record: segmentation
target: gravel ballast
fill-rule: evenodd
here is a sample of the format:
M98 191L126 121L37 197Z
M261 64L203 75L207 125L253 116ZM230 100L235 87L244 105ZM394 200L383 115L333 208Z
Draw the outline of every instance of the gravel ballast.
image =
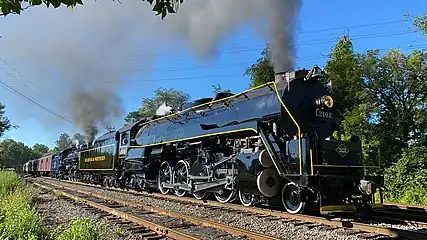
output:
M66 226L73 220L79 220L89 218L93 220L101 226L103 236L108 240L134 240L145 239L139 234L128 231L122 226L116 226L114 223L99 215L90 211L75 203L45 192L39 189L35 188L37 199L37 209L45 219L50 230L53 230L61 226Z
M81 190L104 195L110 197L161 208L183 214L200 218L249 230L255 232L286 239L348 239L350 240L361 239L356 236L347 234L349 231L341 228L338 229L326 230L321 227L317 227L309 228L303 225L295 225L289 222L278 220L270 220L244 214L229 212L223 209L212 209L201 206L180 203L173 201L166 200L147 196L136 196L129 193L124 193L101 189L94 187L86 186L52 180L48 180L56 184Z

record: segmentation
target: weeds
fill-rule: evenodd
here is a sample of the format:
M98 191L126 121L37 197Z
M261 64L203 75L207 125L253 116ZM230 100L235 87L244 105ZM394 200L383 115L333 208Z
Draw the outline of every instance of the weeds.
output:
M71 221L68 226L60 227L49 233L43 218L37 214L35 207L35 197L30 185L26 185L14 172L6 171L0 171L0 239L5 240L37 240L41 239L74 240L100 240L105 239L105 235L108 231L107 227L101 224L97 223L90 219L76 220ZM114 234L119 235L123 232L119 230Z
M45 239L47 232L42 218L37 213L32 204L32 194L31 189L22 182L15 173L2 171L0 174L0 236L1 239L17 239L15 240L28 239L34 240L41 239Z
M104 239L103 232L105 232L104 226L95 222L91 219L86 218L81 220L72 220L66 228L60 227L55 230L52 235L58 240L97 240Z
M16 189L20 189L24 188L25 185L14 172L6 171L0 171L0 197L2 198L7 195L13 193Z

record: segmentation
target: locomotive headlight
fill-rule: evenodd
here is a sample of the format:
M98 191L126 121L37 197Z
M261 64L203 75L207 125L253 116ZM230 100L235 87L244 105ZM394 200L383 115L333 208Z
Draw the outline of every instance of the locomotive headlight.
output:
M330 96L325 96L324 98L324 102L323 102L326 107L331 108L333 107L334 103L333 98Z
M321 107L325 106L329 108L332 108L334 104L333 98L330 96L327 95L325 96L320 97L322 98L316 99L315 104L318 106L323 106Z

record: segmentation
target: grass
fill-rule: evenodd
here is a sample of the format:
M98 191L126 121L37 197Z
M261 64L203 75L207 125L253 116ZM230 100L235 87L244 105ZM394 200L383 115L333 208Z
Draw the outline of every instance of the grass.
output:
M67 226L59 226L50 233L43 218L37 212L34 192L31 186L22 181L15 172L9 171L0 171L0 239L5 240L40 240L52 239L63 240L100 240L105 239L105 234L108 230L104 225L97 223L90 219L74 220L70 222Z
M72 220L66 228L60 227L56 229L53 233L54 238L58 240L99 240L104 238L103 234L105 231L104 226L95 222L91 219L86 218L81 220Z
M14 172L6 171L0 171L0 239L10 239L22 240L26 239L31 240L46 239L47 233L43 220L37 213L34 207L34 203L32 202L33 196L31 188L24 183Z

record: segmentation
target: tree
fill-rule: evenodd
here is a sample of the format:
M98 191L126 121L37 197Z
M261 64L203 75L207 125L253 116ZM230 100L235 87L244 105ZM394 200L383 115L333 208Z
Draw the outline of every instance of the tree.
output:
M73 137L73 140L75 140L79 142L79 144L81 144L85 143L86 139L86 137L79 133L75 133Z
M220 92L231 93L232 93L231 90L227 89L228 90L222 90L222 86L221 88L220 84L215 84L217 85L212 85L213 89L213 93L215 94Z
M358 56L353 50L353 45L350 38L347 36L343 36L338 42L331 53L330 57L325 66L326 78L332 83L334 104L342 120L341 121L340 127L335 134L335 137L347 139L352 135L359 135L363 140L367 140L370 138L363 138L367 135L369 115L372 110L369 100L364 92L362 74L359 66L358 65Z
M427 53L416 51L408 55L403 54L397 50L393 50L383 56L379 56L379 50L371 50L364 54L360 55L359 64L361 68L365 91L369 98L375 107L371 114L370 120L373 132L372 136L376 138L380 143L380 156L382 161L386 167L391 165L399 159L404 149L412 145L422 145L427 143Z
M425 34L427 34L427 14L423 15L425 16L417 16L414 21L414 25Z
M136 111L131 112L126 116L125 121L128 123L133 123L137 121L142 117L151 117L156 115L156 112L160 105L164 103L168 106L172 107L175 110L179 110L184 104L188 103L189 99L190 99L190 95L179 90L173 89L160 88L155 91L155 96L152 98L143 98L141 107Z
M262 57L258 59L256 63L247 68L244 74L245 76L249 76L251 82L250 87L255 87L263 84L269 82L274 81L274 70L273 66L269 61L268 56L269 46L267 45L261 53Z
M0 166L2 169L6 167L13 167L22 166L26 162L31 159L35 159L41 156L35 153L34 153L32 149L21 142L17 142L11 139L6 139L0 143Z
M63 5L73 8L78 5L83 5L83 0L19 0L15 1L5 0L0 0L0 12L5 16L9 14L20 14L20 12L27 8L44 4L48 7L52 5L55 9ZM156 0L154 4L153 4L154 0L141 0L146 1L151 5L153 5L153 10L156 12L156 15L162 15L162 19L169 13L175 13L177 8L184 0ZM21 7L24 2L28 6L23 8Z
M0 103L0 137L3 136L4 132L5 132L11 129L12 128L16 128L16 126L12 126L9 119L8 118L4 116L5 112L5 105L4 105Z
M325 68L326 77L332 83L334 100L335 107L343 113L350 111L355 107L359 106L360 103L363 103L363 97L359 95L363 91L362 84L362 80L359 68L358 67L357 56L354 52L352 43L350 38L344 35L338 42L330 55L330 58L327 62Z
M36 154L42 156L49 152L49 147L43 144L40 144L39 143L35 144L32 148L32 151Z
M56 141L56 145L57 151L60 151L67 148L72 146L73 144L73 142L69 135L66 133L62 133Z

